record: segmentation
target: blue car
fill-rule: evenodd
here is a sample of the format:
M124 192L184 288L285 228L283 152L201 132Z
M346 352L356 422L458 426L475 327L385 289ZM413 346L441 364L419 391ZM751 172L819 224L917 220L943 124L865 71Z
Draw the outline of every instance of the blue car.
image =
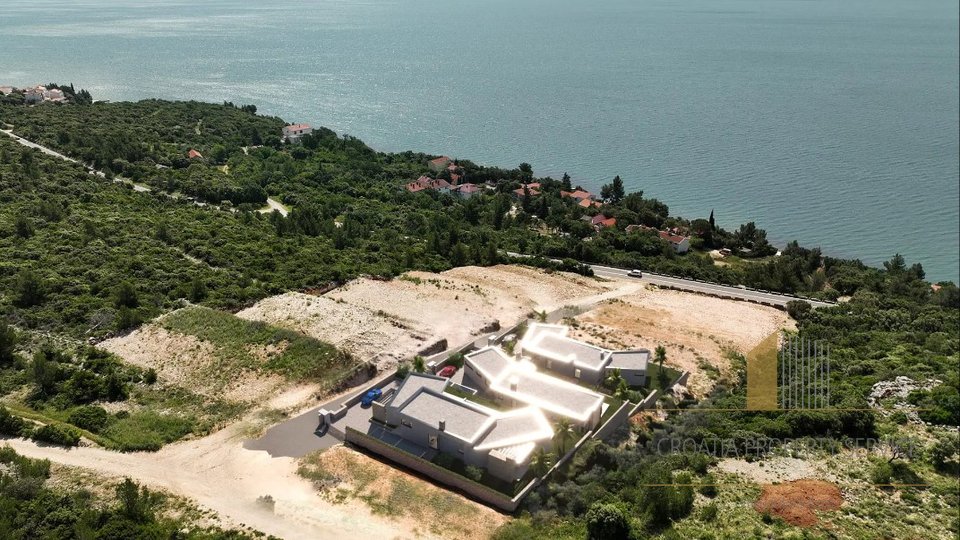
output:
M361 402L361 407L367 407L371 406L373 402L379 399L382 395L382 390L379 388L374 388L366 392L366 394L362 397Z

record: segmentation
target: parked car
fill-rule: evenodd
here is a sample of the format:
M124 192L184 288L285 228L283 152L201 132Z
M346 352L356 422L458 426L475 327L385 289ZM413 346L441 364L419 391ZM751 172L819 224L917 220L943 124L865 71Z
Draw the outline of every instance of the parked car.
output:
M437 375L441 377L445 377L448 378L453 376L457 372L457 367L452 365L448 365L443 368L439 371Z
M382 395L382 390L379 388L374 388L367 391L365 395L361 398L361 407L367 407L371 406L373 402L379 399Z
M628 272L626 275L630 277L641 278L643 277L641 270L637 269L633 269Z

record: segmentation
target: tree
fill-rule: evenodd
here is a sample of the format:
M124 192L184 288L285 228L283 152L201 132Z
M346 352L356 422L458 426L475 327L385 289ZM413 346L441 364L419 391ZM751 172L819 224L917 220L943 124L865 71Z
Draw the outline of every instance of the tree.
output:
M139 302L136 290L130 282L126 281L120 283L115 292L114 306L118 309L125 307L127 308L134 309L139 306Z
M612 181L612 202L617 203L621 202L625 196L625 191L623 182L618 174Z
M22 214L17 214L14 221L15 231L16 236L23 239L31 237L34 233L34 228L31 220Z
M548 472L554 463L554 455L548 452L542 447L535 452L531 458L531 468L537 476L542 476Z
M555 437L554 439L557 445L558 450L560 454L565 454L568 449L568 445L576 441L576 433L575 428L571 421L565 418L561 418L554 424Z
M716 226L714 216L714 211L712 208L711 211L708 221L711 228L711 230L716 230Z
M664 346L658 345L655 350L655 359L658 363L658 372L657 376L659 384L662 388L667 386L668 380L667 374L664 370L663 365L666 359L666 350Z
M786 309L789 316L795 320L799 321L805 318L811 312L812 308L811 304L802 300L791 300L786 303Z
M620 508L614 504L594 503L586 513L588 540L613 540L628 539L630 535L630 524L628 518Z
M195 276L191 282L189 296L190 301L196 303L202 301L207 295L206 285L200 276Z
M0 366L10 364L14 358L14 353L18 337L16 331L10 326L7 323L0 321Z
M418 373L424 373L426 370L425 360L422 356L418 355L414 357L413 364L413 370Z
M662 370L664 361L666 360L666 350L664 346L658 345L655 350L655 359L658 363L661 370Z
M56 360L49 360L44 352L37 352L34 356L31 364L33 379L41 396L48 396L53 394L58 377L59 369Z
M149 490L145 487L140 486L129 478L124 478L126 479L115 488L120 514L132 521L139 523L145 523L153 520L151 497Z
M25 308L37 305L42 303L44 299L43 285L38 276L31 269L27 269L20 272L16 279L14 288L16 294L14 302L16 306Z

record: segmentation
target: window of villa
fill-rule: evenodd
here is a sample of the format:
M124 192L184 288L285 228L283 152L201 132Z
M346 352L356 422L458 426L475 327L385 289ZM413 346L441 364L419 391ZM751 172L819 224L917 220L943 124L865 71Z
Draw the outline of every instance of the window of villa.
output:
M401 419L401 425L405 426L409 428L412 428L412 423L409 421L405 419Z
M579 379L581 376L581 370L578 368L576 368L574 374L575 378Z

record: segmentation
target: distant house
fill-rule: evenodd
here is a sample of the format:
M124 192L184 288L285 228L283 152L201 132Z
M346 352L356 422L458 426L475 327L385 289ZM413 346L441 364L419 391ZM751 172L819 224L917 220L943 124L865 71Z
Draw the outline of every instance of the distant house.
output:
M590 200L592 199L585 198L580 201L577 205L583 208L589 208L594 207L598 208L602 206L601 202Z
M453 191L459 198L467 199L472 197L481 191L481 188L474 184L467 183L455 187Z
M656 232L659 237L669 243L676 253L681 254L686 253L690 247L689 237L679 234L678 229L668 230L658 230L654 228L643 225L628 225L625 230L629 233L637 230L646 231L651 231Z
M421 176L416 181L408 183L404 187L408 192L415 193L426 190L434 190L445 193L449 192L452 188L451 184L445 180L441 179L436 179L425 176Z
M15 92L17 88L10 86L0 86L0 95L9 95Z
M616 218L608 217L603 214L599 214L592 217L590 220L591 225L598 229L604 228L615 227L616 225Z
M35 104L43 102L44 98L43 92L44 92L43 87L37 87L35 88L29 88L24 91L24 102L27 104Z
M285 126L282 130L283 139L288 142L293 143L299 142L302 137L313 132L312 126L302 123Z
M456 458L469 466L483 467L492 476L508 482L519 480L526 474L535 450L541 448L549 450L552 446L553 430L543 413L535 407L526 407L506 412L498 411L453 395L444 391L450 383L448 379L425 374L410 373L396 392L384 404L374 403L373 418L391 427L391 434L429 451L441 452Z
M66 101L66 97L63 91L59 89L46 89L42 92L43 96L43 100L56 103L61 103Z
M512 192L515 197L519 199L524 197L525 193L532 197L540 195L540 191L541 183L528 183L517 189Z
M658 235L672 246L675 252L679 254L686 253L690 247L689 237L684 236L672 233L669 231L658 231Z
M573 192L561 191L561 197L571 198L576 200L579 202L585 200L593 200L597 198L591 193L579 188Z
M431 170L435 172L439 172L445 169L451 164L453 160L446 156L442 156L428 161L428 166Z
M196 150L194 149L190 149L187 153L187 157L190 159L199 159L203 158L202 154Z

